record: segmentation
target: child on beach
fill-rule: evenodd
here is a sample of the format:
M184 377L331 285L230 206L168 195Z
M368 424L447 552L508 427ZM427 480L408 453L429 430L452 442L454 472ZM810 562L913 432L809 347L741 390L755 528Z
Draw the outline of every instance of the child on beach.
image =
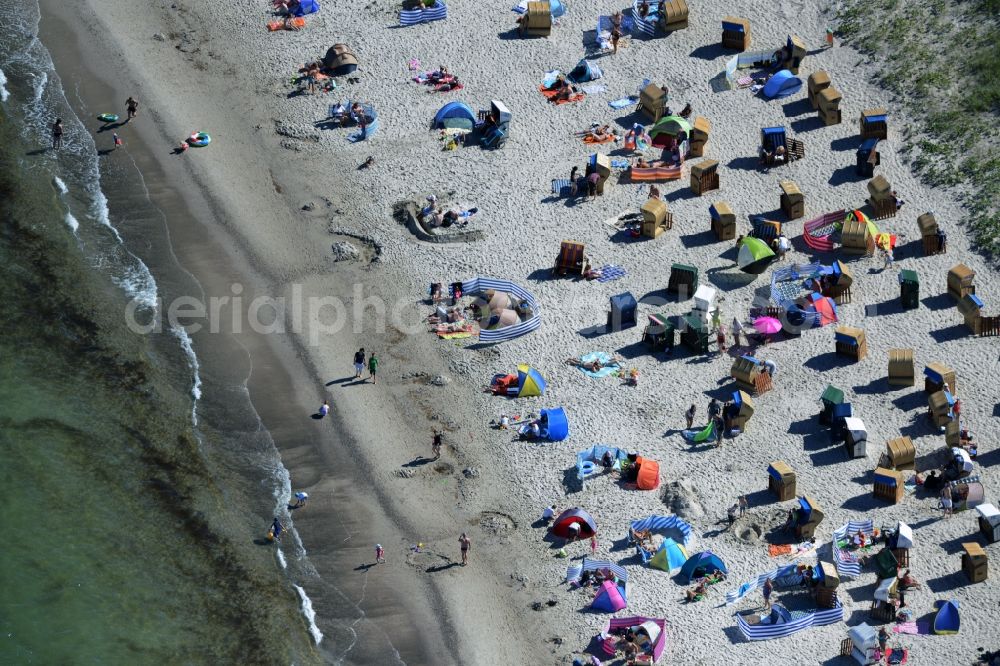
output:
M690 430L693 426L694 419L696 414L696 405L692 403L685 413L686 425L686 429Z
M384 550L381 544L376 544L375 548L375 552L376 564L383 563L385 562Z
M121 146L123 145L123 143L121 139L117 134L118 133L113 133L113 140L114 148L116 149Z
M377 380L376 375L379 361L375 353L373 351L369 359L368 365L370 374L373 384L377 384Z
M592 556L596 556L598 545L598 541L596 535L592 535L590 539L590 544Z
M318 413L320 418L325 417L329 412L330 407L328 400L325 400L319 409Z

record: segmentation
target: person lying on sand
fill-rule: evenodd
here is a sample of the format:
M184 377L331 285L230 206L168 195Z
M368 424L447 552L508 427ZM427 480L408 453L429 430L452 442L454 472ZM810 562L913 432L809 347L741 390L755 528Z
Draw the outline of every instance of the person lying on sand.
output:
M910 574L910 569L906 569L900 577L899 575L899 587L904 590L911 589L919 589L923 586Z
M686 601L689 603L698 601L704 598L707 594L707 587L704 581L702 581L692 590L686 590Z
M582 134L584 138L590 138L597 141L602 141L611 138L617 138L613 131L611 129L610 125L599 126L595 124L591 129L584 131Z
M599 360L585 362L575 357L566 359L565 363L575 367L579 367L592 372L598 372L603 368L609 366L615 366L620 365L623 360L621 357L616 355L610 359L607 363L603 363Z
M629 534L630 532L630 537L633 542L640 543L650 540L651 542L652 535L650 530L635 530L630 527Z

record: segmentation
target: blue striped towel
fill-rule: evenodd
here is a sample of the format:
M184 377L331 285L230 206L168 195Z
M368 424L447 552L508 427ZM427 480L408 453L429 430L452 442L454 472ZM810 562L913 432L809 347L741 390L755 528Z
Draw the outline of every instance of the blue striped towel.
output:
M553 179L552 184L552 193L557 195L560 197L567 197L571 195L571 184L569 179Z
M638 103L639 99L637 96L630 96L607 102L612 109L621 109Z
M439 0L436 0L435 4L431 7L424 9L402 10L399 16L401 26L409 26L416 25L420 23L446 19L447 17L447 8L445 4Z
M627 274L625 269L619 266L613 265L606 265L598 269L601 275L597 280L600 283L612 281L623 277Z
M627 169L630 165L628 159L624 158L613 158L611 161L612 168L619 169Z

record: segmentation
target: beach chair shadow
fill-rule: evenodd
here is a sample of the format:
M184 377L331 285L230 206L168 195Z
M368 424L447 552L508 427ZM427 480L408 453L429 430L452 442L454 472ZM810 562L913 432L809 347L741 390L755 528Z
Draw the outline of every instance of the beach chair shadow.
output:
M970 584L967 577L963 571L957 571L935 578L929 579L924 581L924 585L933 592L938 594L956 589Z
M812 112L812 108L811 104L807 98L803 98L796 101L787 103L782 106L783 113L786 118L791 118L801 116Z
M938 311L948 309L954 306L955 302L950 295L943 293L921 299L921 303L930 310Z
M898 297L886 300L880 303L865 305L865 316L868 317L893 315L905 312L902 307L901 301Z
M866 179L865 177L857 175L854 165L847 165L835 170L828 181L828 184L835 187L843 184L860 182Z
M814 467L818 467L832 465L844 462L848 459L845 449L840 446L833 446L810 453L810 458Z
M713 77L708 81L709 86L713 93L719 93L726 92L730 89L727 79L726 72L722 71Z
M900 428L901 435L908 436L912 439L928 435L937 434L938 430L933 424L925 413L927 402L923 401L924 409L913 415L910 423Z
M727 168L735 170L753 171L757 171L760 165L757 157L751 156L732 158L727 164Z
M956 324L948 327L936 330L930 332L930 336L939 344L964 338L969 336L969 329L963 324Z
M905 387L894 387L889 384L887 377L879 377L871 381L867 384L852 387L855 394L864 395L875 395L884 393L888 391L897 390Z
M853 136L843 137L832 140L830 146L832 151L840 152L849 150L856 149L859 143L857 136L851 135Z
M820 372L826 372L852 363L846 356L839 355L834 351L830 351L812 357L803 365L808 368Z
M852 511L865 512L870 512L884 505L882 502L876 498L870 490L866 489L864 492L849 499L842 503L841 507Z
M681 242L685 248L694 248L706 246L716 242L715 234L710 230L703 230L705 231L683 235L680 238Z
M715 43L707 44L700 46L690 52L689 57L710 61L725 55L729 52L723 48L720 43L716 42Z
M810 117L796 119L790 123L791 128L796 134L800 134L819 129L825 126L822 120L817 116L808 116Z
M894 399L892 402L895 406L903 411L910 411L922 407L926 408L927 404L926 398L922 392L916 391L907 394Z
M980 538L978 533L974 535L967 535L961 536L945 541L940 544L941 548L950 555L958 554L963 552L962 544L972 542L978 543L982 546L987 546L983 539Z
M683 187L673 191L664 196L664 200L671 203L679 201L685 201L691 199L698 198L700 195L693 193L689 187Z
M617 349L616 353L620 355L624 358L630 360L649 355L649 348L643 341L638 341L624 346Z
M736 625L731 625L723 628L723 632L729 640L734 645L748 642L745 638L742 633Z

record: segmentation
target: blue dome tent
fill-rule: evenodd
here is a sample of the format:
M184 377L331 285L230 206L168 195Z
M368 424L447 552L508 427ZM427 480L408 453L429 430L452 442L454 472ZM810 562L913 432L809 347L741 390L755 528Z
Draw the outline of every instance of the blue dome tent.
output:
M470 131L474 128L476 121L476 115L470 107L463 102L453 101L446 104L439 110L435 116L433 124L433 128L454 128L465 129Z
M761 92L764 97L768 99L783 98L794 94L800 90L803 84L802 80L795 76L788 70L781 70L772 76L767 82Z
M581 59L578 63L569 73L567 77L572 83L582 83L600 79L604 74L597 65L585 59Z
M693 580L709 574L718 569L724 573L727 573L727 568L723 561L716 555L709 550L694 554L688 559L681 568L679 575L689 583Z
M569 433L568 420L562 406L554 409L544 409L540 410L540 418L542 422L542 437L554 441L561 441L567 438Z

